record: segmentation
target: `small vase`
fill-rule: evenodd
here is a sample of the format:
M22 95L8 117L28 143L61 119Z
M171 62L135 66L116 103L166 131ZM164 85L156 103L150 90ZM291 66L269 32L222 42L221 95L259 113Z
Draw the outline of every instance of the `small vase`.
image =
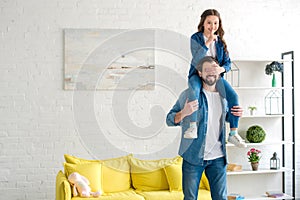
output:
M258 169L259 163L258 162L255 162L251 163L251 166L253 171L257 171Z
M276 78L275 73L273 73L272 80L272 87L276 87L277 83L276 85Z

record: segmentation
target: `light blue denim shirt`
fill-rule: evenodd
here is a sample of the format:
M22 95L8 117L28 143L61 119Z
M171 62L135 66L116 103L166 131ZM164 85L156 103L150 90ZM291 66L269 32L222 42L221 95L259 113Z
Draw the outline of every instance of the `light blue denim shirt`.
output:
M183 157L183 159L192 164L196 165L200 165L203 163L205 144L206 136L207 132L208 110L208 105L206 97L203 91L201 89L200 95L198 100L199 102L199 108L197 112L198 118L199 120L197 124L198 130L198 137L195 139L187 139L183 137L184 132L189 128L190 122L185 118L179 123L175 123L175 117L176 113L177 113L183 109L185 103L188 96L188 89L183 91L173 107L168 113L166 118L166 122L168 126L181 126L182 132L181 141L179 149L179 155ZM219 123L221 132L219 140L221 141L223 154L226 155L226 147L225 134L226 130L225 123L227 115L228 108L226 99L223 97L221 97L222 107L222 116ZM218 124L218 122L215 123Z

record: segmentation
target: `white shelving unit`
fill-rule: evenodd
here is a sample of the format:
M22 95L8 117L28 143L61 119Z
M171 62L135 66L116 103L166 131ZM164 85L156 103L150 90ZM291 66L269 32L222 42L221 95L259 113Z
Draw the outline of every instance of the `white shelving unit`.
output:
M247 170L232 172L227 172L227 175L243 175L260 174L266 174L279 173L284 172L293 171L292 169L281 167L280 169L276 170L264 169L260 169L257 171Z
M281 145L279 144L283 145L285 144L286 145L291 144L289 145L294 144L292 141L271 141L273 142L269 142L255 143L247 143L247 146L250 147L260 146L275 145ZM229 143L225 145L228 147L236 147L233 144Z
M294 89L293 52L282 53L282 60L276 60L284 64L284 73L276 73L277 79L277 87L271 87L272 80L272 76L265 74L265 66L277 59L259 60L239 60L233 61L235 67L238 67L239 81L238 86L233 84L234 88L239 95L240 104L244 109L244 116L240 119L239 128L239 134L246 139L246 130L253 125L260 125L266 132L266 139L261 143L247 143L247 148L238 148L231 144L226 144L229 163L233 163L242 165L243 170L235 172L227 172L228 182L228 194L239 194L243 196L248 200L252 200L274 199L266 196L266 191L280 191L285 193L284 196L276 199L294 199L295 191L295 147L294 143L295 139L294 126ZM271 90L277 90L282 95L280 109L282 109L282 114L274 115L266 114L265 105L265 97ZM262 152L262 157L260 161L259 171L252 171L250 164L247 159L247 152L252 147L259 148ZM269 170L269 163L273 152L277 152L278 157L280 158L281 168L277 170ZM257 106L256 114L250 115L247 108L250 106Z
M252 195L248 196L245 196L245 199L250 200L267 200L274 199L272 200L277 199L295 199L291 196L286 194L284 194L284 196L276 198L267 197L266 195L256 196L250 196Z

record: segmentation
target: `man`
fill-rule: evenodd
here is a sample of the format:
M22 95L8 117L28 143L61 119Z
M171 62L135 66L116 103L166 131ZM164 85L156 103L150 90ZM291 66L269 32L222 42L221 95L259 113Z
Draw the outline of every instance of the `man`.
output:
M227 186L226 171L227 159L226 161L225 123L228 109L226 99L221 96L222 92L217 91L216 84L220 76L216 71L217 62L213 57L207 56L202 59L196 68L202 81L203 87L200 93L199 99L188 103L188 90L183 91L176 103L167 115L166 121L169 126L182 126L182 133L184 133L189 126L189 122L183 118L197 112L199 121L198 122L197 138L191 139L185 138L182 136L179 153L183 158L182 170L183 174L183 186L184 200L197 200L199 184L204 169L210 184L211 196L213 200L227 200ZM236 116L242 116L242 110L240 106L236 106L231 112Z

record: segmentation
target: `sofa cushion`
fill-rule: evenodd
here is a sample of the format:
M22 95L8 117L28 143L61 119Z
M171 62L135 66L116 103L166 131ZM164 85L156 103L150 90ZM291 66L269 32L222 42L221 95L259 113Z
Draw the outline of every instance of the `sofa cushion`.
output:
M165 173L168 181L170 191L181 191L182 189L182 163L183 159L180 157L172 164L165 167L164 168ZM209 183L205 173L203 173L202 176L200 183L199 188L200 189L210 190Z
M136 190L145 191L167 190L169 189L169 187L166 175L164 171L164 167L165 167L172 164L177 161L178 157L173 158L169 159L149 160L141 160L136 158L130 157L131 173L132 182L133 186Z
M136 192L141 195L146 199L144 200L182 200L184 196L182 191L175 191L171 192L167 190L165 191L148 191L138 192L140 191ZM198 194L198 199L205 200L211 200L211 196L209 191L203 189L199 189Z
M66 154L64 155L65 161L68 163L74 164L93 163L97 163L102 161L100 160L89 160L85 159L70 155Z
M136 193L131 189L131 190L120 192L115 193L105 194L102 196L96 198L92 197L88 198L80 197L73 197L72 200L145 200L144 197Z
M128 159L128 158L133 155L130 154L126 156L115 158L104 160L89 160L80 158L66 154L64 155L66 162L71 163L101 163L102 165L102 188L104 193L109 193L123 191L128 190L131 188L130 167Z
M105 160L102 163L102 180L103 190L105 193L118 192L128 190L131 188L130 166L128 160L128 156L126 156L122 157Z
M137 193L143 196L145 200L181 200L183 199L183 195L182 191L177 191L171 192L168 190L163 190L159 191L137 191Z
M203 189L199 189L198 192L198 199L205 200L211 200L211 194L209 190Z
M209 181L208 180L204 172L202 175L202 177L200 183L200 184L199 188L202 189L204 189L210 191Z
M164 169L167 179L169 186L169 190L172 191L181 191L182 189L182 158L180 157L172 164L165 167L164 168Z
M98 163L90 163L76 164L64 163L64 167L66 176L67 178L71 173L76 172L77 172L83 176L84 176L89 180L91 189L93 191L102 191L101 182L101 165L98 161Z

